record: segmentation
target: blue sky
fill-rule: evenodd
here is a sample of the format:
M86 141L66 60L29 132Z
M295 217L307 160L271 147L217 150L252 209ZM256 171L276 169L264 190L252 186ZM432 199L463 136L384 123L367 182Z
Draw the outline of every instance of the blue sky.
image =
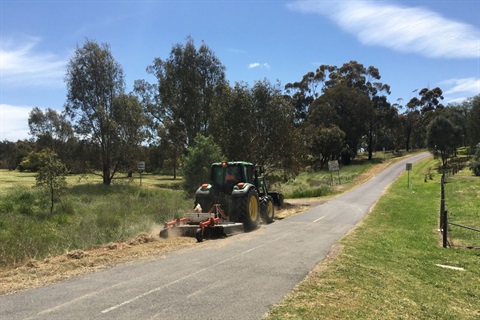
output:
M389 101L395 103L402 98L404 103L415 95L414 90L439 86L444 92L444 103L455 102L480 94L480 0L424 1L334 1L212 0L208 1L116 0L39 0L21 1L0 0L0 140L28 139L28 114L33 107L52 108L61 111L66 99L65 68L76 47L84 44L86 38L110 45L114 58L122 65L126 78L127 91L131 90L135 79L155 80L144 71L154 58L168 58L172 45L185 42L190 35L198 46L203 41L212 49L225 67L227 79L232 83L243 81L253 85L254 81L266 79L283 84L301 80L303 75L323 64L340 66L348 61L355 60L367 67L372 65L378 68L382 77L381 81L390 85L392 90Z

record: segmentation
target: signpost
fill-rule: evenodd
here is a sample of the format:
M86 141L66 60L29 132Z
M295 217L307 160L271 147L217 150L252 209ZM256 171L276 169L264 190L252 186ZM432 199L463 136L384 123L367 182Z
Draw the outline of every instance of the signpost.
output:
M339 180L339 184L341 184L340 176L339 173L339 169L340 171L338 160L328 161L328 168L331 174L331 179L332 185L334 184L333 177L333 171L337 171L338 176Z
M410 188L410 191L412 191L412 186L410 182L410 172L412 169L412 163L406 163L406 169L408 172L408 181L407 183L409 184L406 186Z
M138 171L140 175L140 187L142 184L142 172L145 171L145 161L138 161L137 168Z

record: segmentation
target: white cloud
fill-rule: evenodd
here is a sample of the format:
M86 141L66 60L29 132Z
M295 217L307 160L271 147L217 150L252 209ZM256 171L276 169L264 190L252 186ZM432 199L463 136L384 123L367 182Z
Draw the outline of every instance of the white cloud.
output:
M344 30L355 35L363 44L370 45L384 46L396 51L420 54L429 57L440 58L480 58L480 31L474 26L446 19L436 12L420 7L405 7L384 2L357 0L333 1L308 1L300 0L286 5L291 10L307 13L315 13L327 16Z
M19 86L37 86L58 87L63 85L63 79L65 75L65 70L67 63L67 59L63 59L52 53L36 51L36 47L41 40L38 38L30 38L22 43L16 43L2 39L0 51L0 80L2 84L9 84Z
M472 95L476 95L480 94L480 79L471 77L469 78L455 79L451 79L444 81L439 84L442 86L450 88L443 93L448 94L464 93Z
M31 138L28 134L29 130L28 123L29 112L34 108L26 106L15 106L4 104L0 104L0 141L8 140L13 141L21 140Z
M262 64L258 62L253 62L255 63L250 63L248 67L249 69L260 68L269 69L272 67L267 63L262 63Z

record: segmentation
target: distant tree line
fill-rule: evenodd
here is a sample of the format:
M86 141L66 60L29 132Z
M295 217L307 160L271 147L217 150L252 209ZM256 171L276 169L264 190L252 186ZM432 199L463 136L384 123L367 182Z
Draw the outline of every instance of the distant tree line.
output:
M102 176L104 184L109 185L118 173L130 174L136 170L137 160L145 161L149 172L167 172L176 177L185 157L199 136L207 137L227 160L247 160L264 166L268 172L277 172L286 179L295 176L305 165L322 170L330 160L339 160L346 166L356 157L359 151L367 151L369 160L379 150L395 151L428 147L445 158L455 153L456 147L477 145L480 141L480 95L458 104L443 106L443 91L438 87L415 90L417 95L404 104L387 102L390 86L382 82L379 70L372 66L366 67L354 60L339 66L321 65L316 70L306 73L299 82L288 83L284 86L265 80L256 81L253 85L241 82L231 85L226 80L225 67L204 42L197 48L192 38L187 37L186 42L174 45L166 59L156 58L146 69L156 81L135 80L132 93L125 92L125 81L122 67L114 58L108 44L100 44L88 39L82 47L78 46L68 65L66 73L67 96L64 111L32 109L29 116L30 140L0 142L0 168L36 171L35 155L43 150L51 150L71 173L94 172Z

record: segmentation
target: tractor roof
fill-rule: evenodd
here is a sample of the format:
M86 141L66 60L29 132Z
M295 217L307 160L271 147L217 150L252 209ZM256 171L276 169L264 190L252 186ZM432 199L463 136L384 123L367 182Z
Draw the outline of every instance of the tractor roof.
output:
M252 163L243 161L225 161L221 162L213 163L212 166L228 166L245 165L253 165ZM223 164L226 163L226 165Z

